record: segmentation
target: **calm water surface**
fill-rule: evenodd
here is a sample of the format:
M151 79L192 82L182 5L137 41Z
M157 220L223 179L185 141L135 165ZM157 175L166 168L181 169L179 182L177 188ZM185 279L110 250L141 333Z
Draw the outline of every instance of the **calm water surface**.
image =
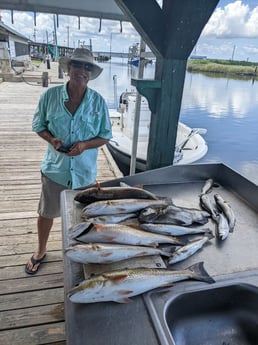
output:
M186 76L180 118L181 121L192 127L203 127L207 129L207 133L204 136L209 148L206 156L197 163L211 163L222 162L258 184L258 138L257 134L258 130L258 82L250 80L239 80L223 78L217 78L205 76L201 74L191 74L187 72ZM137 70L129 68L126 60L120 60L116 62L101 64L104 70L99 78L91 82L91 86L102 94L110 105L114 104L115 89L117 90L118 97L124 91L133 89L130 82L132 76L137 76ZM154 65L148 65L145 69L144 74L144 78L152 78L154 75ZM116 74L117 87L115 88L113 80Z

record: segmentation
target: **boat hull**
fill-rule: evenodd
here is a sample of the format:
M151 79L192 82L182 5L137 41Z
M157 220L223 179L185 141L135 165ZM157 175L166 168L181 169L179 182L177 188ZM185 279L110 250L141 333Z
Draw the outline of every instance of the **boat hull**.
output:
M113 139L110 140L107 146L112 156L121 172L126 176L130 174L131 157L131 153L132 141L125 135L120 131L113 131ZM208 149L206 142L199 134L192 137L182 151L182 156L177 152L175 152L174 161L173 165L181 165L190 164L195 162L202 158L207 153ZM136 156L135 171L136 173L146 171L147 141L146 140L138 143L137 158ZM185 125L186 124L179 123L180 132L184 132L184 138L191 132L191 128Z
M109 142L107 146L116 163L121 171L125 176L129 174L130 170L132 149L134 137L134 120L136 108L136 94L133 92L123 92L120 97L120 102L121 116L119 125L113 125L113 137ZM206 133L206 129L200 128L192 128L179 121L178 123L173 165L181 164L180 165L190 164L202 158L207 152L208 148L206 142L200 134ZM141 97L141 108L140 119L138 127L138 131L137 150L135 168L135 172L142 172L146 170L146 165L149 137L149 131L151 114L149 109L147 100L143 97Z
M119 169L125 177L126 176L130 174L130 172L131 156L128 154L118 149L113 145L109 143L107 145L108 149L116 163ZM146 160L138 158L136 160L136 168L135 172L137 173L142 172L146 170Z

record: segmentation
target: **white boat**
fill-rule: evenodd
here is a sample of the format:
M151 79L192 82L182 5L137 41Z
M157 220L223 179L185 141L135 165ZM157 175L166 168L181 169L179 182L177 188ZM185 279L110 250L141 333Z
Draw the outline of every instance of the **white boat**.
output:
M121 113L120 120L115 122L113 120L113 137L109 142L107 146L118 166L124 175L128 175L130 170L134 126L134 122L136 102L136 92L125 92L120 97L120 107ZM206 129L202 128L191 128L181 122L178 123L176 145L174 155L174 160L173 165L177 165L190 164L202 158L208 151L207 144L201 134L206 134ZM141 172L146 170L146 162L149 133L150 117L151 116L147 101L144 97L141 97L141 108L139 126L136 160L136 172ZM113 115L114 114L110 114L112 119Z

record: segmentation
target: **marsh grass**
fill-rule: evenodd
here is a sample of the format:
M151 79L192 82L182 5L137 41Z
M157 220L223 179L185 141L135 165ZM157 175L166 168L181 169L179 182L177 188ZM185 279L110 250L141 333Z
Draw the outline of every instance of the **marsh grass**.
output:
M258 78L258 63L243 61L219 60L189 60L187 63L187 71L192 72L198 72L211 73L231 75L248 76Z

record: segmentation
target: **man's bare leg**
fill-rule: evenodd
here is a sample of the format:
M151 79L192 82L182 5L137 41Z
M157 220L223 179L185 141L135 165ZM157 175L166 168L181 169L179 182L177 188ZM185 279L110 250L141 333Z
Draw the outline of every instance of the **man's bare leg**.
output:
M45 255L46 251L47 242L49 237L49 234L53 224L53 219L47 218L40 216L39 215L37 223L38 227L38 247L37 251L32 255L35 260L39 260ZM37 269L40 263L36 264L33 265L33 264L30 259L27 264L28 269L32 271L37 271Z

